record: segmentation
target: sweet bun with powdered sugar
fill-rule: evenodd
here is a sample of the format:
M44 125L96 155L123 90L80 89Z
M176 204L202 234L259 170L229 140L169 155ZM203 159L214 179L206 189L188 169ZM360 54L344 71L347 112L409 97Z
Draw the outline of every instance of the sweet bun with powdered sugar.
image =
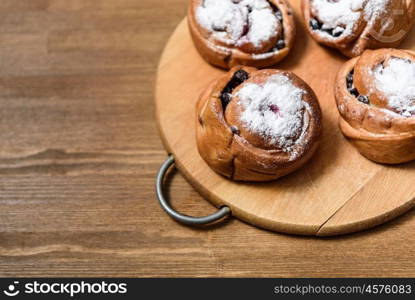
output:
M340 113L340 127L343 133L359 151L364 156L379 163L396 164L415 160L415 52L407 50L387 49L367 50L361 56L350 60L339 71L335 86L335 95L338 109Z
M365 49L392 48L396 48L408 34L415 18L415 0L302 0L302 8L303 14L308 31L317 42L339 50L345 55L349 57L355 57L361 55Z
M273 65L282 60L287 55L294 45L295 33L295 23L292 10L287 0L191 0L189 5L188 20L189 29L195 45L202 57L213 65L221 68L228 69L238 65L243 65L261 68Z
M248 67L235 67L210 85L201 96L197 104L196 136L198 149L201 156L212 169L218 173L231 179L241 181L271 181L288 174L300 168L309 160L318 147L322 126L321 110L317 99L311 88L302 80L291 72L279 70L259 70Z

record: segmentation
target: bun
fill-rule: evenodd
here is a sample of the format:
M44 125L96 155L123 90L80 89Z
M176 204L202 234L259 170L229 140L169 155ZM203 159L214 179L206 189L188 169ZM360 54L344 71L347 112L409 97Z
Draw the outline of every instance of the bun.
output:
M294 45L295 33L295 24L292 10L287 0L191 0L188 15L188 21L189 29L195 45L203 58L212 65L222 68L227 69L240 65L251 66L261 68L273 65L279 62L287 55Z
M340 116L340 127L343 133L364 156L379 163L394 164L408 162L415 159L415 52L405 50L382 49L374 51L368 50L361 56L348 61L340 70L337 77L335 89L335 96Z
M415 18L415 1L411 0L343 0L339 1L325 0L302 0L302 6L303 14L308 31L317 42L330 47L338 49L345 55L349 57L355 57L360 55L367 49L390 48L396 48L408 34Z
M242 67L235 67L228 73L222 76L208 87L201 96L197 105L197 143L199 152L202 157L213 170L233 180L250 181L266 181L273 180L297 170L308 161L317 148L321 131L321 110L315 94L307 84L291 72L278 70L258 70L254 68Z

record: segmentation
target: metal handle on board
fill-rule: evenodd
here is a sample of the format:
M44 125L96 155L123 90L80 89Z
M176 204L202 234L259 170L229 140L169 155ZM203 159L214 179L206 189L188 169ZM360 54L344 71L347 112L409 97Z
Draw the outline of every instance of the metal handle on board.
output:
M156 181L156 195L159 202L161 206L168 215L175 220L184 224L189 225L205 225L213 223L218 221L229 215L230 215L231 211L229 207L225 206L221 207L218 211L210 215L202 217L193 217L189 216L179 213L172 208L169 203L164 196L163 191L163 186L164 178L168 170L174 163L174 158L171 154L161 166L157 174Z

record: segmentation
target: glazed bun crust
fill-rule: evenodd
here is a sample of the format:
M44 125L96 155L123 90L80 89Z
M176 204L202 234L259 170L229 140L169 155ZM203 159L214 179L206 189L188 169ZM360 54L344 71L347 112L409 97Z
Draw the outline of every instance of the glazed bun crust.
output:
M209 85L201 95L197 103L196 132L197 144L200 155L213 170L220 174L233 180L242 181L271 181L290 173L301 167L311 158L318 146L321 132L321 110L314 92L307 84L291 72L276 70L264 70L260 71L254 68L246 67L236 67ZM276 74L282 74L290 79L294 85L302 89L306 92L303 96L302 100L309 105L303 112L304 119L308 121L306 131L302 137L304 141L295 149L298 153L295 159L278 147L269 143L264 137L249 131L240 120L241 111L237 94L243 86L252 83L262 83L271 76ZM240 69L249 74L249 78L242 82L232 91L233 97L224 110L221 98L222 92Z
M335 95L337 106L340 113L340 128L343 133L359 151L363 155L369 159L379 163L392 164L396 164L408 162L415 159L415 116L405 117L393 111L385 100L387 97L379 91L374 88L372 76L369 71L374 69L378 65L388 61L392 58L411 59L415 64L415 52L406 50L386 49L368 50L360 57L353 58L343 65L336 78ZM358 100L357 96L352 94L348 88L347 78L354 70L354 82L357 92L361 95L367 95L369 103L364 103Z
M295 23L292 8L287 0L267 0L273 8L281 12L282 20L268 40L262 42L258 46L248 41L244 42L237 46L228 45L219 40L208 30L203 27L198 21L196 16L198 8L203 4L203 0L190 0L188 12L188 27L195 46L202 57L208 62L214 66L229 70L233 67L241 65L262 68L268 67L276 64L286 57L293 47L296 33ZM276 48L279 41L283 41L283 47Z
M314 0L302 0L302 10L307 30L314 40L321 44L337 49L350 58L359 56L367 49L392 48L398 47L408 34L415 20L415 1L411 0L382 0L385 6L372 15L365 15L361 8L361 16L355 22L352 29L346 33L335 37L329 35L320 28L321 24L316 24L317 28L313 28L312 23L320 19L319 12L314 9L312 4ZM367 0L363 1L364 7L375 6L381 0Z

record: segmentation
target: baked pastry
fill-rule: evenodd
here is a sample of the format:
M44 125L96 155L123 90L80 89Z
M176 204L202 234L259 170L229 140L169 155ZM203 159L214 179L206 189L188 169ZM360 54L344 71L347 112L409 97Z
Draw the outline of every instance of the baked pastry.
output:
M316 41L322 44L338 49L345 55L349 57L353 57L361 55L365 49L392 48L396 48L407 35L414 21L415 15L415 1L411 0L308 0L302 0L302 5L303 15L309 32Z
M366 50L363 55L347 62L338 73L335 89L335 96L340 116L340 127L343 133L364 156L376 162L391 164L404 163L415 159L415 52L406 50L386 49Z
M289 52L293 46L295 37L295 24L292 10L287 0L191 0L188 15L188 24L195 46L205 60L213 65L226 69L239 65L251 66L260 68L273 65L282 60Z
M310 159L318 145L322 124L320 106L312 89L302 80L291 72L278 70L259 70L248 67L235 67L210 85L202 94L197 104L197 117L196 132L197 144L200 155L214 171L234 180L245 181L270 181L285 175L299 168Z

